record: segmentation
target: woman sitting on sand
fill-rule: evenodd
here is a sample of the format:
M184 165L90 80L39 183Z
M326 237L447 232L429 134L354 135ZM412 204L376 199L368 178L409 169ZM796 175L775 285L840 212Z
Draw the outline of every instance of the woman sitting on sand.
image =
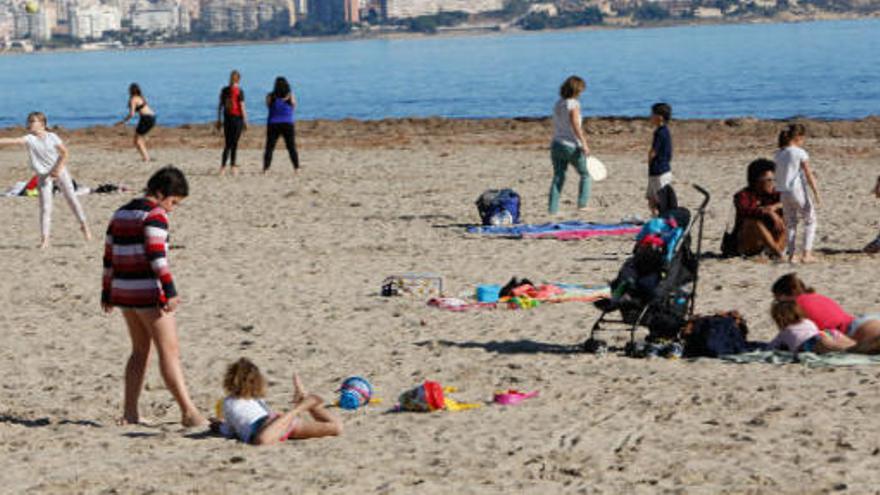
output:
M144 162L151 161L146 147L146 136L155 125L156 121L156 116L154 112L147 102L138 84L132 83L129 88L128 115L119 123L123 125L133 118L138 114L139 120L135 131L134 140L134 144Z
M785 245L785 231L780 194L775 188L775 162L765 159L758 159L749 164L747 174L748 186L734 195L734 202L736 217L733 231L730 235L732 240L731 245L722 246L725 255L742 256L752 256L764 253L777 257L782 257Z
M290 439L305 439L340 435L343 427L339 418L327 411L321 398L316 395L306 393L297 375L293 377L294 392L292 409L282 413L273 413L262 399L266 394L267 382L257 366L245 357L229 365L224 378L224 388L229 395L223 401L224 422L212 421L211 429L254 445L265 445L277 443ZM312 421L304 421L300 416L307 414L311 417Z
M816 292L810 288L794 273L790 273L779 278L773 285L772 290L776 301L793 301L797 303L806 318L813 321L819 330L835 330L840 332L855 341L855 345L847 350L851 352L875 354L880 352L880 314L866 314L855 317L847 313L833 300Z

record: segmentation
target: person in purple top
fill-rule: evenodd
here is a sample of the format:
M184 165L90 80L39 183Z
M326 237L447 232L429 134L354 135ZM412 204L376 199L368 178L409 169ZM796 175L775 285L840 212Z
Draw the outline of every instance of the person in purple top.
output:
M274 150L279 137L283 138L295 171L298 171L300 167L298 154L296 149L295 136L294 111L296 107L296 100L287 81L284 77L277 77L275 83L273 91L267 95L266 102L269 112L267 124L267 136L264 157L263 174L267 173L270 167Z

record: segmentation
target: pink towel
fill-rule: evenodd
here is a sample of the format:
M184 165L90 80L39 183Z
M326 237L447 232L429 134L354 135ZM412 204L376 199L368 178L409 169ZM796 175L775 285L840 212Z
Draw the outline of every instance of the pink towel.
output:
M523 238L539 239L544 238L551 238L559 240L578 240L595 237L614 236L637 234L642 230L640 226L615 229L599 230L594 229L576 230L566 230L555 232L551 232L532 234L523 234Z

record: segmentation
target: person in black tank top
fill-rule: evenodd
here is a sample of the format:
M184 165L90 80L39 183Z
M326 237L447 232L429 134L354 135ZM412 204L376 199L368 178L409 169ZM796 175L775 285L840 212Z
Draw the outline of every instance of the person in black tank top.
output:
M150 161L150 157L146 147L146 141L145 137L155 125L156 121L156 116L144 97L138 84L132 83L129 88L129 100L128 104L129 110L127 116L119 123L124 125L136 115L140 117L135 131L134 140L134 144L139 153L144 161Z

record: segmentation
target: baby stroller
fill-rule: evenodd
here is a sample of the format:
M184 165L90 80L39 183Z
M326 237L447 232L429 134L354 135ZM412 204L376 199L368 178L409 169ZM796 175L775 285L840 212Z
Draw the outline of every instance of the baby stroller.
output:
M680 330L694 311L705 214L705 210L710 200L710 193L701 187L694 185L704 198L694 216L685 208L675 208L650 221L639 237L633 256L627 259L616 278L611 284L612 298L596 302L596 307L603 312L592 327L589 338L582 344L585 352L602 354L608 350L607 342L596 338L596 332L608 330L603 324L621 325L630 332L630 338L624 350L626 355L632 356L636 353L635 332L640 327L645 327L649 330L648 341L677 338ZM697 227L696 252L692 250L692 233ZM614 313L619 313L619 319L610 319ZM654 227L657 233L645 235Z

